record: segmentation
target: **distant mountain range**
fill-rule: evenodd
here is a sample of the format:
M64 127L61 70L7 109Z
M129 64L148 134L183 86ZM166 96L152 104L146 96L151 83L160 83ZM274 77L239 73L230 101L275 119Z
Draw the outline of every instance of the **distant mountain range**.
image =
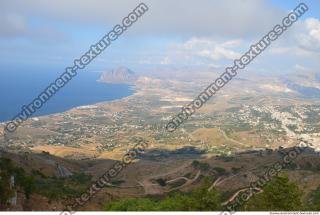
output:
M103 72L99 80L99 81L103 82L112 83L134 83L138 78L138 76L131 70L125 67L120 67L109 71Z
M285 78L284 82L288 88L296 92L297 92L306 97L314 97L319 98L320 96L320 88L319 90L320 84L319 86L320 78L320 73L311 72L305 73L296 73L298 72L291 74L291 76L286 78Z
M308 87L302 86L293 82L287 81L287 86L288 88L297 92L303 95L303 96L310 97L320 97L320 90L318 88L312 87Z

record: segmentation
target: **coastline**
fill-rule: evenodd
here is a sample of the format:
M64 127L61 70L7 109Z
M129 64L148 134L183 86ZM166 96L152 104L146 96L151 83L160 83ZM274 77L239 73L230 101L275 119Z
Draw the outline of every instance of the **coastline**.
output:
M30 120L37 118L50 117L62 114L78 109L80 109L87 106L99 106L113 102L121 101L121 100L129 98L137 94L137 87L135 83L130 84L124 83L109 83L97 80L96 83L100 83L110 85L126 85L128 88L129 92L131 92L131 94L127 96L124 96L120 98L118 98L102 101L91 103L84 104L75 106L67 109L63 111L59 111L46 114L46 113L38 115L35 115L29 118ZM5 121L0 120L0 125L3 126L7 123L11 121L9 120L3 120Z

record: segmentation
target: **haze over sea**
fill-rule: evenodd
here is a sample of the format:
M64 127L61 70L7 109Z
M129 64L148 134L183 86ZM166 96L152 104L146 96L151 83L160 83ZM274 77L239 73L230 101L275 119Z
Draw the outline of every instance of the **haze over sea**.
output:
M63 112L72 108L80 106L94 104L100 102L109 101L126 97L133 94L133 91L128 84L110 84L97 82L101 73L82 71L55 95L40 109L32 116L46 115L56 113ZM0 122L11 120L16 114L20 112L23 105L28 105L35 98L58 77L61 72L48 71L44 72L27 69L8 69L5 71L0 71L0 97L1 101L0 110Z

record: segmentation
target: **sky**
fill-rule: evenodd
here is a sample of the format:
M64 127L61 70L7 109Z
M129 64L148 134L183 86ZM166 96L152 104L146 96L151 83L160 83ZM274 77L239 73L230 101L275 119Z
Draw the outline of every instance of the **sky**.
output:
M182 67L190 66L224 68L230 65L233 60L247 51L251 44L255 43L277 24L293 9L302 1L292 0L226 0L222 1L218 0L146 0L142 2L149 6L149 11L135 23L96 59L86 69L90 71L101 71L121 66L125 66L132 69L167 66ZM142 1L133 0L58 0L54 1L46 0L1 0L0 5L0 73L16 69L27 72L33 69L47 71L54 69L62 69L72 64L74 59L78 58L117 24ZM310 10L247 68L259 72L288 73L296 70L309 71L319 71L320 65L320 0L305 0Z

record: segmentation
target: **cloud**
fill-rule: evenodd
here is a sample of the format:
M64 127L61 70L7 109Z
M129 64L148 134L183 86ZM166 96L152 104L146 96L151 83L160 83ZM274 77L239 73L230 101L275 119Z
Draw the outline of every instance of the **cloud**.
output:
M213 60L228 59L232 60L237 58L240 57L240 53L238 53L232 50L232 48L234 48L240 45L242 41L238 40L232 40L220 43L216 41L211 39L201 38L192 38L184 43L182 46L183 47L185 52L188 52L192 54L192 55L196 55L201 57L205 57Z
M167 65L174 64L187 65L223 66L228 65L230 61L237 58L269 31L287 15L288 11L280 9L278 4L274 4L266 0L200 0L194 1L174 0L144 0L150 9L126 34L123 38L114 45L118 52L118 56L111 49L109 55L116 59L123 59L124 63L157 64ZM113 25L120 23L122 19L139 4L141 0L89 0L54 0L30 0L26 1L14 0L2 0L0 4L0 37L11 38L22 38L33 41L51 41L51 45L59 41L68 39L69 34L76 38L73 42L80 47L84 44L95 42L81 32L90 32L90 35L95 33L108 32ZM298 21L283 35L268 48L266 55L256 60L252 66L261 67L261 61L266 68L277 70L282 63L286 67L301 60L311 62L303 64L307 65L316 62L320 55L319 19L311 18L302 21ZM64 48L69 50L74 47L68 43ZM23 46L30 50L30 44ZM13 55L17 55L12 51Z
M167 56L165 56L160 62L161 65L168 65L172 64L172 63L171 59Z
M197 37L193 37L185 41L169 45L166 52L160 60L159 64L165 65L174 64L204 65L217 65L220 61L225 60L233 60L241 56L238 52L234 51L234 49L242 45L242 41L237 39L233 40L221 41L216 39L210 38Z
M304 56L310 56L312 53L309 51L305 49L300 47L296 44L297 45L287 46L285 45L287 44L282 44L280 43L281 46L270 47L269 53L278 55L278 54L282 55L286 54L287 55Z
M295 64L294 66L294 70L299 71L306 71L310 70L310 69L304 66L305 65Z
M178 0L174 1L168 0L146 0L144 1L149 7L149 11L132 31L136 33L153 34L186 34L194 36L211 36L215 35L226 36L232 35L236 37L241 36L250 36L259 35L263 32L267 32L285 13L264 0L206 0L190 1ZM4 0L0 9L0 14L4 11L19 14L28 18L34 16L66 23L76 23L82 25L97 25L106 26L116 24L134 8L141 1L135 0L108 1L100 0L57 0L53 1L49 0L31 0L27 1L11 0Z
M300 47L307 50L316 52L320 52L320 20L313 18L309 18L304 21L304 31L299 34L298 34L297 38Z
M31 27L23 16L17 14L11 13L4 13L0 15L0 21L1 25L0 32L0 37L13 39L15 38L19 38L35 40L38 42L50 42L54 41L57 42L66 41L68 38L66 34L54 28L47 26L43 26Z
M190 43L194 45L193 46L192 49L188 49L194 52L194 54L202 57L206 57L210 59L215 60L226 59L233 60L240 57L240 53L238 53L232 50L232 48L234 48L240 45L241 41L239 40L231 40L226 42L220 43L217 42L213 40L205 39L198 39L194 38L186 42L186 43L188 47L188 43L190 47Z
M283 54L299 56L313 56L316 54L320 54L320 20L315 18L308 18L303 21L300 21L295 24L290 31L285 33L285 35L272 46L269 51L272 54Z

